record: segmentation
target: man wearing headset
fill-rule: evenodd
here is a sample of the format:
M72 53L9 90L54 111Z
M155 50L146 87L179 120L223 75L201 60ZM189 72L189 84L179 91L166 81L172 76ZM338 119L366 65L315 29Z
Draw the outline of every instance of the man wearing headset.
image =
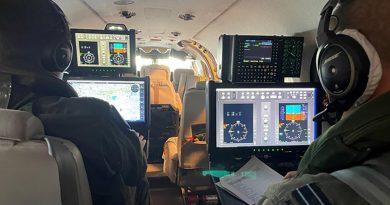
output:
M317 43L319 48L317 56L317 69L321 83L328 95L330 104L327 109L333 112L344 113L340 121L326 131L309 147L300 163L297 171L288 174L284 182L270 186L258 204L324 204L390 204L390 141L389 133L390 123L390 51L390 1L386 0L365 1L361 0L329 0L322 11L317 36Z
M92 98L77 98L77 93L65 82L60 79L64 71L69 67L73 50L70 41L70 32L65 16L59 7L50 0L36 0L32 1L12 0L1 0L0 5L0 108L16 109L29 111L40 118L44 125L46 134L67 139L76 144L82 154L88 178L94 205L116 205L149 204L149 198L147 182L145 181L146 163L137 133L131 130L127 123L123 120L114 107L103 101ZM135 191L128 187L137 187Z

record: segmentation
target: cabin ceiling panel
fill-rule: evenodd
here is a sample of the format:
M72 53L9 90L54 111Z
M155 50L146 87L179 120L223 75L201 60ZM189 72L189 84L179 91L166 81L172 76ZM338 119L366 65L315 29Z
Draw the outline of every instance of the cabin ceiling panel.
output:
M68 17L72 28L104 29L105 22L118 23L122 23L131 28L143 31L137 35L143 47L144 46L156 46L171 47L171 44L176 45L176 40L187 39L191 38L229 7L233 3L238 0L134 0L134 4L126 5L113 5L114 0L69 0L63 1L59 0L55 0L60 6ZM135 12L136 16L127 19L120 16L119 12L124 10ZM184 13L189 13L195 16L194 20L190 21L186 21L179 19L179 15ZM178 37L172 36L171 32L179 32L182 34ZM153 41L154 36L159 36L162 41Z
M62 9L64 12L72 28L98 29L103 29L105 25L105 23L100 19L86 6L79 0L54 0Z
M206 28L194 36L193 38L208 48L215 55L217 51L218 41L218 37L222 34L238 34L261 35L292 35L295 33L316 29L320 18L320 11L327 1L328 0L241 0L232 7Z

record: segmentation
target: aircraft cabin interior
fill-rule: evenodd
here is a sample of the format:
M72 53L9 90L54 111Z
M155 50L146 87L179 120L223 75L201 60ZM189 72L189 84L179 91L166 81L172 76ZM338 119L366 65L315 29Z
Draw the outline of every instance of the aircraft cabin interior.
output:
M146 179L147 179L151 205L177 205L256 204L264 192L256 179L260 179L268 186L274 178L280 181L290 171L297 170L299 163L308 147L341 117L336 114L324 119L316 115L324 110L326 95L317 74L316 56L317 52L316 37L322 9L328 0L117 0L53 0L64 12L70 28L73 51L72 61L63 78L80 97L96 98L107 102L115 108L127 125L139 134L142 153L147 159ZM91 179L83 164L84 152L71 142L53 136L41 141L39 151L28 154L28 150L15 153L24 165L0 155L0 166L8 169L0 168L0 204L25 204L29 198L40 198L41 202L32 204L92 204L90 192ZM38 119L25 112L14 113L1 109L0 126L30 122L39 130L19 132L23 137L13 136L16 143L30 139L29 133L40 135L46 130ZM38 177L29 177L19 170L21 166L28 166L30 174L34 173ZM45 143L51 144L50 152L57 156L45 154ZM26 188L15 189L3 186L3 182ZM66 183L61 180L61 174L68 173ZM77 196L77 203L63 200ZM16 177L24 180L15 182ZM0 147L3 139L0 135Z

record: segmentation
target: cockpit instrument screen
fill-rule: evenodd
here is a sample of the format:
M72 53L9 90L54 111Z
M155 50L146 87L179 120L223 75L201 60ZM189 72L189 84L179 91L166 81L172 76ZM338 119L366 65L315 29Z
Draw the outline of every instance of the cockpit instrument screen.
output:
M77 65L80 67L88 67L92 66L101 67L131 67L131 62L130 55L131 53L129 49L130 43L130 39L129 35L111 34L85 33L75 33L75 38L77 57Z
M259 40L247 39L249 40L245 40L244 44L243 53L243 62L246 63L250 62L252 63L256 63L263 62L270 63L272 59L272 40Z
M316 129L315 124L312 120L316 112L316 88L310 87L293 87L289 88L279 87L273 87L271 88L216 88L216 147L221 148L244 147L260 147L265 146L269 147L276 146L292 146L309 145L314 141Z
M74 49L72 64L69 70L69 76L75 77L92 76L116 76L116 74L129 73L136 73L135 57L136 55L135 46L135 30L123 31L90 30L86 29L71 29L72 37L72 42Z
M74 88L80 97L92 97L100 99L106 101L115 107L121 115L126 121L133 122L145 122L147 102L146 104L146 86L144 81L112 81L90 80L68 80L67 82Z

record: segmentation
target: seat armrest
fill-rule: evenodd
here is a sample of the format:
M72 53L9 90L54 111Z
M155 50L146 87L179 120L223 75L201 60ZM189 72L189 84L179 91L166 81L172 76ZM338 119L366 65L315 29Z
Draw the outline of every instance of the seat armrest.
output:
M165 173L168 177L172 183L176 183L177 174L178 160L177 143L178 137L170 137L164 144L164 150L163 157L164 161L163 166L163 173Z

